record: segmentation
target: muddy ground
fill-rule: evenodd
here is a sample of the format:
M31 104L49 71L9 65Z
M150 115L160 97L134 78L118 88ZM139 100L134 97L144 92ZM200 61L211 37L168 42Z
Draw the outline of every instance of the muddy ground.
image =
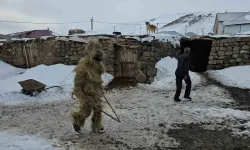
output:
M230 87L226 87L213 80L208 79L203 73L201 75L205 82L201 86L195 87L192 91L193 102L187 101L176 103L173 100L174 90L170 91L149 91L135 87L137 85L132 82L129 87L117 81L113 81L105 94L115 108L123 123L118 123L104 115L104 125L107 130L105 134L97 135L90 133L90 119L87 120L82 135L77 135L73 130L70 118L71 108L77 104L74 100L44 104L20 105L8 106L0 105L0 131L7 131L20 134L37 135L53 143L54 147L60 147L64 149L111 150L127 149L140 150L181 149L187 150L200 149L204 150L235 149L250 149L250 137L246 136L235 136L232 132L237 130L239 131L250 130L243 127L235 127L234 124L243 124L250 120L238 119L225 119L221 121L212 118L200 116L200 111L192 112L198 107L205 109L209 107L214 107L229 108L250 111L249 91ZM119 85L119 88L114 88Z
M182 128L177 130L170 129L168 133L171 137L173 137L179 141L181 142L181 143L180 147L174 149L190 149L213 150L242 150L246 150L250 149L249 144L250 142L250 138L236 137L232 136L231 132L233 131L226 129L218 130L212 130L204 129L203 125L210 125L208 124L179 124L181 125L177 125Z

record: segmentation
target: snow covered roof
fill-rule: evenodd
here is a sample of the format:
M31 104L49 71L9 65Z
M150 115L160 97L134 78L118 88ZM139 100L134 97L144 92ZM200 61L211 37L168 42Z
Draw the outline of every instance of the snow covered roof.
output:
M33 30L20 32L9 34L9 36L23 36L29 38L34 38L44 36L54 36L52 31L51 31L47 29L48 30Z
M250 12L229 12L225 13L217 13L217 20L221 22L225 22L222 24L227 25L242 24L247 24L249 23L250 25Z
M250 31L245 32L237 33L237 35L250 35Z

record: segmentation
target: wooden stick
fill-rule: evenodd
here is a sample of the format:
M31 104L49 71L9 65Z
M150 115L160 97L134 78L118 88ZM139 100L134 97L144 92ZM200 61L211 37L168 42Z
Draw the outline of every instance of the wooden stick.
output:
M90 105L96 109L102 112L111 118L120 123L121 123L120 119L119 118L115 112L114 111L112 107L108 101L103 94L102 92L102 94L107 102L111 108L113 112L116 116L118 118L115 118L111 115L104 111L96 107L96 106L89 101L87 102L91 103ZM71 98L75 100L73 97L74 94L72 92L71 97Z
M56 87L61 87L59 86L53 86L45 88L45 90Z
M113 112L116 116L120 123L120 120L117 114L107 99L104 95L103 91L101 91L104 98L112 110Z
M106 112L102 110L101 110L98 108L94 106L92 107L94 107L98 110L102 112L113 119L120 123L121 123L120 119L119 118L115 118Z

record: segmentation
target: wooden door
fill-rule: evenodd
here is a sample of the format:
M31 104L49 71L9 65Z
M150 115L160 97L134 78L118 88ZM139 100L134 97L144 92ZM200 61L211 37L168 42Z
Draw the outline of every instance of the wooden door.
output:
M121 74L119 74L123 77L133 77L135 76L135 72L137 67L136 63L137 61L137 49L135 48L130 48L129 46L125 47L123 46L119 46L118 50L117 48L116 59L117 59L116 63L119 67L117 68L121 68ZM117 72L119 72L118 69Z

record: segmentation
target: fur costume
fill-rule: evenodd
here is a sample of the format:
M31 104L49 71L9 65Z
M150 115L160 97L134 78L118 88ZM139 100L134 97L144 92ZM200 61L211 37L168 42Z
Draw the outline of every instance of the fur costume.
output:
M102 117L101 113L102 107L102 99L101 101L102 93L102 81L101 76L105 71L104 65L101 61L103 56L103 52L99 43L91 41L90 41L87 46L85 50L86 55L85 56L85 57L80 60L78 64L74 70L75 74L74 83L74 88L72 94L76 96L79 102L79 111L75 112L72 113L73 123L74 128L76 132L80 131L80 127L85 125L84 124L87 117L88 119L93 109L92 122L92 132L96 133L100 132L100 130L102 127L101 120L102 122Z

